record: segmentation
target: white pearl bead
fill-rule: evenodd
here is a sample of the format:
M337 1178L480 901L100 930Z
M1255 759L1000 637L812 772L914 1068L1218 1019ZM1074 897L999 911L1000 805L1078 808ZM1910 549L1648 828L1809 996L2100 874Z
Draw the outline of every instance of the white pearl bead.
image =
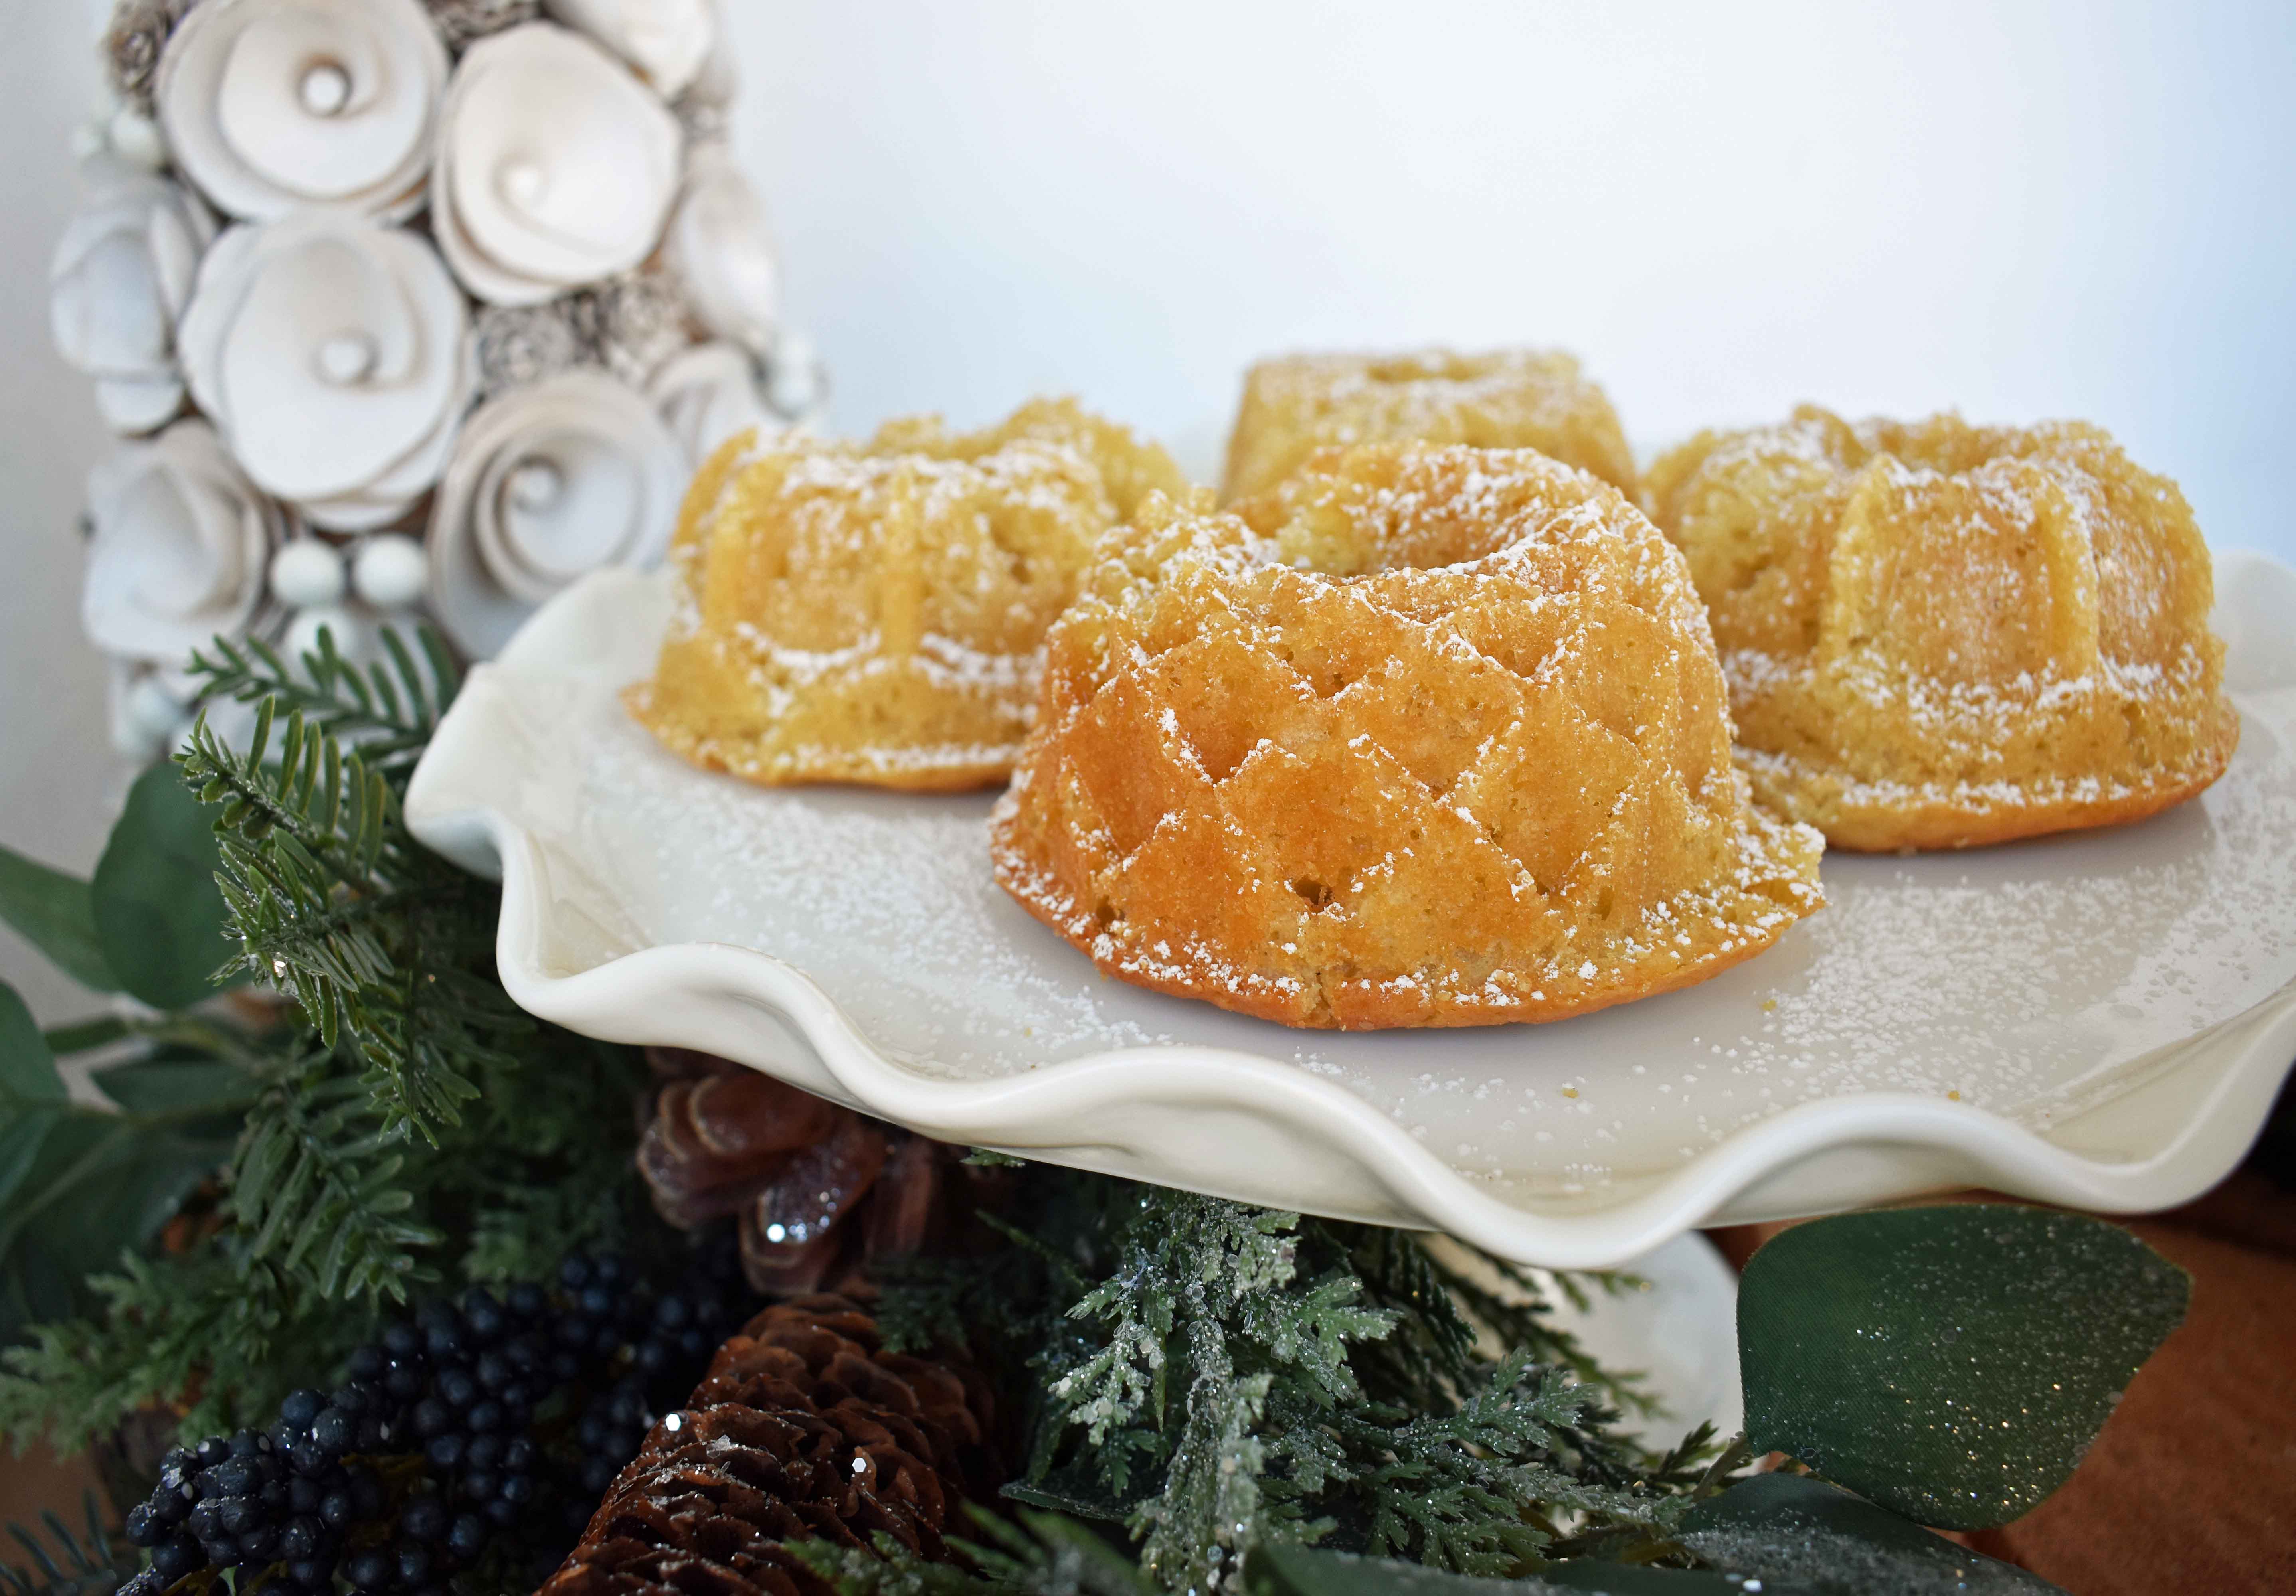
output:
M428 582L428 557L422 544L414 538L399 534L382 534L367 538L357 549L352 567L352 582L359 598L376 610L388 611L408 608L419 599Z
M319 539L306 537L286 543L274 554L269 573L270 592L281 603L296 610L334 604L342 598L347 585L342 560L334 548Z
M124 719L138 736L138 748L157 748L169 741L185 718L185 708L166 688L155 674L146 674L133 683L127 690L123 705Z
M155 121L124 105L112 116L107 135L111 150L121 159L149 170L158 171L167 161L166 142Z

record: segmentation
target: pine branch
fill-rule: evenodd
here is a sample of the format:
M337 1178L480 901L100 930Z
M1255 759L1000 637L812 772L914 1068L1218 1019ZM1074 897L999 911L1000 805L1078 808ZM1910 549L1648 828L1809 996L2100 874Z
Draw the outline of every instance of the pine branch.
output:
M44 1510L39 1518L47 1533L45 1540L13 1520L6 1526L9 1535L25 1549L32 1560L26 1566L0 1565L0 1596L108 1596L133 1576L142 1559L136 1550L123 1540L116 1540L100 1515L95 1491L89 1489L83 1494L86 1536L77 1535L55 1510Z
M432 628L422 626L412 651L396 628L385 627L381 637L391 668L378 662L363 674L340 654L329 629L321 628L318 649L302 655L300 677L261 639L215 639L215 658L195 652L191 669L205 678L204 693L251 703L274 700L282 710L301 712L318 730L357 740L371 767L390 771L413 764L459 689L459 674L443 641Z
M406 1218L417 1199L403 1178L407 1158L379 1125L362 1079L329 1073L330 1059L323 1053L278 1069L250 1115L229 1176L229 1211L244 1238L247 1258L303 1279L324 1299L370 1296L404 1301L409 1283L436 1279L436 1272L422 1267L414 1249L434 1247L443 1239L438 1230Z

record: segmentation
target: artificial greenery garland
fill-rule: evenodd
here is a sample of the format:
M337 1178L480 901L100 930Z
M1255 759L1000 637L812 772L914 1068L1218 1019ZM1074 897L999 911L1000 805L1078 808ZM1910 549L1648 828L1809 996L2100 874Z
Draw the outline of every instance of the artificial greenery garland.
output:
M932 1348L956 1326L1018 1420L1012 1519L985 1518L969 1567L920 1567L897 1551L799 1550L843 1589L1337 1592L1458 1576L1509 1577L1539 1588L1702 1590L1718 1564L1789 1589L2046 1588L1957 1550L1932 1569L1926 1531L1831 1486L1741 1478L1753 1451L1783 1446L1869 1496L1888 1496L1892 1462L1828 1418L1884 1389L1895 1407L1857 1421L1871 1436L1917 1435L1940 1410L1970 1419L1973 1492L1939 1461L1890 1502L1927 1522L1997 1523L2062 1480L2128 1374L2182 1313L2181 1276L2111 1226L2021 1210L1933 1210L1817 1223L1747 1290L1772 1365L1748 1360L1751 1437L1718 1446L1704 1428L1655 1456L1621 1433L1618 1404L1636 1398L1554 1326L1536 1278L1491 1259L1508 1291L1462 1273L1422 1239L1030 1164L1013 1170L987 1249L881 1266L878 1314L889 1344ZM246 749L199 730L176 764L145 773L90 884L0 855L0 912L86 983L136 998L135 1016L41 1033L0 987L0 1430L80 1445L155 1405L178 1415L186 1436L268 1423L290 1389L324 1383L395 1309L465 1285L535 1280L586 1243L676 1253L629 1167L644 1068L635 1054L534 1022L511 1005L490 969L497 891L421 847L402 823L405 784L455 687L443 649L389 639L389 665L355 670L326 642L295 671L259 644L201 662L209 690L258 707ZM1827 1305L1899 1311L1916 1332L1934 1281L1898 1265L1909 1252L1955 1267L1952 1332L1984 1376L1878 1361ZM2085 1297L2114 1300L2121 1329L2063 1358L2024 1333ZM119 1112L71 1102L55 1060L78 1053ZM2015 1457L1980 1433L1993 1408L2035 1416ZM1974 1240L1922 1214L1991 1215ZM215 964L250 986L202 1003ZM460 1579L466 1592L514 1588L497 1567ZM79 1280L87 1258L119 1259L116 1273ZM1876 1240L1875 1219L1913 1229Z

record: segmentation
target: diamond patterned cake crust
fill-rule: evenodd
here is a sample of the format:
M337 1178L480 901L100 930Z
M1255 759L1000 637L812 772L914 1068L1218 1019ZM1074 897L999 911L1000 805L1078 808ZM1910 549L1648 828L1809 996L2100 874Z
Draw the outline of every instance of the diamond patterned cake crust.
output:
M1817 834L1751 807L1732 760L1723 686L1706 621L1680 556L1615 488L1530 451L1369 446L1322 452L1282 487L1226 515L1151 499L1134 524L1108 536L1079 601L1052 630L1037 727L991 826L996 878L1029 911L1120 978L1290 1025L1338 1029L1554 1019L1698 981L1761 950L1819 904Z
M1131 512L1148 491L1185 492L1185 479L1162 450L1064 400L1032 402L996 429L951 436L934 417L895 422L860 449L802 436L743 436L722 446L695 478L672 547L681 594L652 681L630 691L630 709L662 742L698 765L767 784L837 781L913 789L958 789L998 782L1009 773L1032 713L1045 631L1072 596L1096 537Z
M1388 356L1341 354L1296 356L1264 361L1250 369L1227 454L1222 500L1232 503L1274 487L1319 447L1385 442L1534 449L1605 479L1638 502L1640 486L1635 461L1609 398L1566 352L1520 350L1472 355L1435 350Z
M1956 847L2138 819L2194 796L2222 773L2238 740L2239 716L2222 691L2223 645L2208 628L2213 586L2207 547L2177 486L2134 465L2101 429L2072 422L2021 429L1972 426L1948 414L1914 423L1848 422L1811 405L1780 426L1700 436L1658 461L1648 479L1655 517L1686 552L1720 648L1745 765L1758 798L1823 830L1834 846L1864 850Z

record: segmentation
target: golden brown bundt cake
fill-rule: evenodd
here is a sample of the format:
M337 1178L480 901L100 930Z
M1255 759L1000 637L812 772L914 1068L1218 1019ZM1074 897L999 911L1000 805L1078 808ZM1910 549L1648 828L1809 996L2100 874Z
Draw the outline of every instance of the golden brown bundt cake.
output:
M890 422L863 448L792 435L737 438L705 462L686 499L671 551L681 594L652 682L630 690L629 707L662 742L697 764L767 783L840 781L913 789L958 789L1001 781L1010 770L1034 705L1044 632L1072 596L1095 541L1153 490L1185 492L1185 479L1162 450L1062 400L1032 402L996 429L952 436L932 417Z
M1730 757L1730 729L1710 634L1680 556L1619 492L1534 452L1374 446L1320 453L1280 488L1225 515L1152 498L1134 525L1109 535L1078 601L1052 631L1037 726L991 825L996 878L1021 903L1114 976L1297 1027L1358 1028L1553 1019L1695 982L1759 951L1820 904L1817 834L1752 808Z
M1635 462L1610 400L1566 353L1519 350L1466 356L1439 350L1395 356L1340 355L1297 356L1264 361L1250 369L1227 454L1222 501L1234 502L1273 487L1320 447L1369 443L1464 444L1485 448L1530 448L1591 472L1637 501L1640 490Z
M1834 846L1866 850L1956 847L2135 820L2192 797L2222 773L2238 740L2238 715L2222 692L2222 643L2210 632L2210 558L2176 485L2136 467L2101 429L2073 422L2021 429L1971 426L1948 414L1914 423L1849 422L1808 405L1782 426L1702 435L1658 461L1648 478L1655 518L1686 553L1721 651L1744 763L1758 798L1823 830Z

